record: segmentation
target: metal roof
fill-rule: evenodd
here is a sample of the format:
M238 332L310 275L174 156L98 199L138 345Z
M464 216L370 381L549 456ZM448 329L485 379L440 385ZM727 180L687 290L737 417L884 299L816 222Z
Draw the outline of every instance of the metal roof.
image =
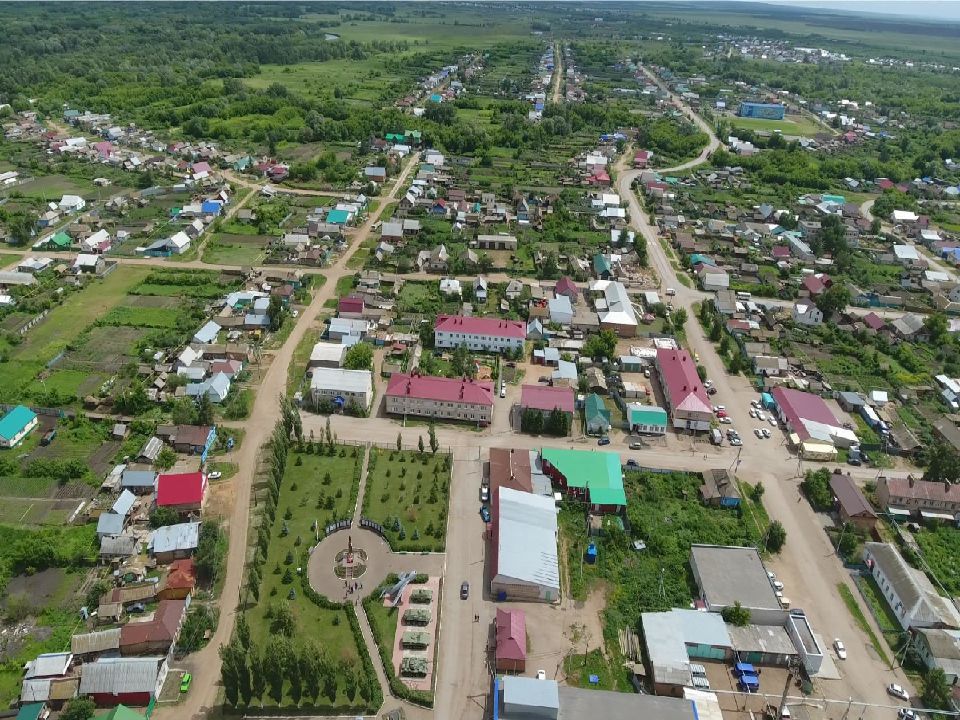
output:
M502 487L498 491L497 505L498 519L498 549L496 575L502 576L550 588L559 592L560 581L556 540L557 530L557 510L553 499Z
M187 550L196 548L198 544L200 523L182 523L174 525L161 527L154 531L150 540L150 544L153 554L181 550Z
M125 488L132 487L142 488L147 487L154 488L157 474L152 470L123 470L120 486Z
M312 370L311 389L335 389L353 393L371 394L373 390L372 372L368 370L355 370L340 368L319 367Z
M695 720L699 717L692 700L662 696L617 692L561 686L558 691L562 718L601 718L605 720L635 720L639 718L656 718L656 720Z
M160 665L166 661L161 657L145 657L141 658L103 658L96 662L83 664L80 669L81 673L80 693L84 695L93 694L150 693L155 692Z
M32 410L22 405L18 405L5 414L0 420L0 436L6 440L11 440L24 429L27 425L35 420L37 416Z
M701 594L712 610L719 610L738 601L745 607L751 609L781 609L780 605L757 550L751 547L696 545L691 546L691 564L699 581Z
M28 662L25 677L27 679L61 676L65 675L68 668L73 659L72 653L68 652L62 652L60 653L47 653L39 655L33 660Z
M125 515L120 515L110 512L99 515L97 526L97 535L119 535L123 530L125 519Z
M543 711L549 709L554 711L554 718L560 706L558 684L555 680L541 680L534 678L518 676L506 676L501 679L504 710L508 713L512 712L516 713L530 712L540 716Z
M123 490L122 492L112 507L112 513L125 517L131 510L136 501L136 496L128 490Z
M71 648L74 654L82 654L97 653L109 650L115 650L119 648L120 636L121 631L120 628L116 628L97 632L87 633L74 635L71 639Z

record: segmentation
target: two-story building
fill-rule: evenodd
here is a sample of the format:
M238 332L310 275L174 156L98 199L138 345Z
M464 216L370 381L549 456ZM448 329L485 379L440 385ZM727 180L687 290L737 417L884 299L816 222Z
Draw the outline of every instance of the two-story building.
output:
M523 348L526 336L526 328L522 321L505 320L491 317L468 317L456 315L438 315L435 324L435 344L436 348L453 349L463 345L470 350L492 352L514 351Z
M947 482L933 482L915 478L911 475L906 477L880 476L877 481L876 494L878 503L890 513L894 515L915 517L921 519L954 521L960 512L960 486Z
M656 365L664 395L670 410L674 428L696 431L709 431L714 416L706 391L696 369L696 364L685 350L657 349Z
M414 416L448 420L455 420L488 424L492 421L494 398L494 388L492 382L447 378L405 373L395 373L391 376L385 395L387 413L395 415Z

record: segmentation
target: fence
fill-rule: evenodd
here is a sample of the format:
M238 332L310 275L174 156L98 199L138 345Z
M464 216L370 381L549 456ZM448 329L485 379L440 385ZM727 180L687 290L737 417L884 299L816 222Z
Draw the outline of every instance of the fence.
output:
M45 319L49 312L49 310L44 310L44 311L27 322L16 330L15 332L21 336L25 335L30 330L43 320Z
M352 519L347 519L339 521L330 524L325 527L325 536L328 536L336 532L347 529L350 529L352 525Z
M361 517L360 520L360 527L372 530L382 537L385 537L385 531L381 524L367 518Z
M41 415L60 418L63 417L73 417L73 413L68 413L63 410L58 408L38 407L30 407L30 409L38 415ZM18 405L4 404L0 404L0 408L4 413L8 412Z

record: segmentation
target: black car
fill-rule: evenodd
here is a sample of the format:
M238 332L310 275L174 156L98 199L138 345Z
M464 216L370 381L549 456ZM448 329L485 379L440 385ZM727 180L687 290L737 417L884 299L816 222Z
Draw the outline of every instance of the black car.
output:
M469 584L467 581L463 581L461 585L460 594L461 599L464 600L468 599L469 593Z

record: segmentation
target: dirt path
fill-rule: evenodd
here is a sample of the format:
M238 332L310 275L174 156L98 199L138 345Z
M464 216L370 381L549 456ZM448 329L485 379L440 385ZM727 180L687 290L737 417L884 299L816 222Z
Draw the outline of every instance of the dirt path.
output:
M246 435L237 457L239 471L232 479L234 504L230 516L225 519L229 533L229 547L226 563L226 575L220 603L221 613L216 630L205 648L187 658L186 663L203 671L195 674L192 688L185 700L175 708L158 708L156 717L160 719L181 720L204 717L217 706L220 677L219 647L228 642L232 634L238 605L247 549L247 536L250 513L250 496L260 451L280 416L278 398L285 391L288 371L294 350L317 318L326 301L335 296L337 282L341 277L352 273L346 266L349 258L367 238L382 211L389 203L384 201L369 217L352 239L351 246L326 273L327 282L317 290L309 306L303 310L292 332L281 348L274 355L273 360L256 394L256 399L246 426ZM411 156L404 170L396 180L388 198L394 199L419 161L419 153Z
M565 93L565 89L563 57L563 47L561 43L555 41L554 46L554 70L552 79L551 102L555 103L559 103L564 99Z

